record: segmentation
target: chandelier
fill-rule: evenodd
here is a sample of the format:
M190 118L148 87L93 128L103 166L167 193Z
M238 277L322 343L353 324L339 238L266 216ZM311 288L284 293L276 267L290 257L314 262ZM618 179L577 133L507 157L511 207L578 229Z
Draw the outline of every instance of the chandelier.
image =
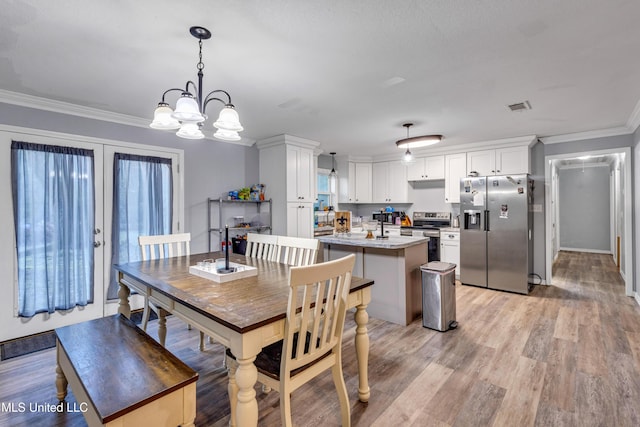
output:
M204 98L202 94L204 64L202 60L202 41L211 38L211 32L205 28L198 26L194 26L190 28L191 35L198 39L199 47L199 61L197 65L198 84L188 80L184 89L174 88L165 91L154 113L154 118L149 127L162 130L173 130L178 129L176 135L182 138L191 139L201 139L205 137L201 130L203 123L208 117L204 114L211 100L219 102L224 105L213 125L218 130L212 135L218 139L228 141L237 141L242 138L237 133L243 130L237 113L228 92L219 89L208 93ZM167 94L178 90L182 94L176 103L174 111L165 100Z
M414 123L406 123L401 125L407 129L407 137L403 139L396 141L396 146L403 149L406 148L406 151L403 159L405 162L409 162L414 158L409 148L415 148L424 147L432 145L439 143L442 139L442 135L426 135L414 137L409 137L409 129Z

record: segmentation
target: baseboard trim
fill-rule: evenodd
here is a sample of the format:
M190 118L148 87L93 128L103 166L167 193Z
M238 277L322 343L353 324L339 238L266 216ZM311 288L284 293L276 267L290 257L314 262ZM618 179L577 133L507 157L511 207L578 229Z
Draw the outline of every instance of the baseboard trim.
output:
M634 295L634 299L635 299L637 304L640 306L640 294L637 292L635 292Z
M598 250L594 249L576 248L561 247L559 250L562 251L581 252L585 253L589 253L604 254L613 255L613 253L609 250Z

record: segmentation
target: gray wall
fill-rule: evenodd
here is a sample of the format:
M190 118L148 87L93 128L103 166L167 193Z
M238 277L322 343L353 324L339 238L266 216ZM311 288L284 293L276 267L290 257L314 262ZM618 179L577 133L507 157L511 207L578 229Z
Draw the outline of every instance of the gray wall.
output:
M635 257L634 268L634 290L637 296L640 289L640 284L638 284L638 280L640 277L639 268L640 270L640 173L635 166L640 164L640 126L633 135L632 153L631 157L632 183L632 192L634 197L633 208L633 215L632 220L634 224L635 233L633 237L633 245Z
M559 184L559 193L558 198L560 215L559 220L559 226L560 248L610 252L610 172L609 167L587 167L583 168L560 169L558 174Z
M332 168L332 158L330 155L322 154L318 156L318 162L317 167L323 169L327 169L331 170Z
M571 153L575 153L608 149L628 147L632 147L633 135L627 134L608 137L574 141L556 144L546 144L544 152L545 156Z
M208 197L218 197L230 190L258 183L259 175L258 150L254 147L246 147L208 139L192 141L179 138L172 132L164 132L142 127L131 126L6 104L0 103L0 123L8 125L135 143L148 145L184 149L184 157L185 219L184 230L192 233L191 249L193 253L204 252L207 248L207 210L206 201ZM233 215L241 215L245 213L229 211L228 216L224 221L229 221Z
M545 168L544 164L545 146L539 142L530 149L531 171L530 175L534 182L533 204L543 206L542 212L533 212L533 261L534 263L533 272L545 280L545 268L546 264L545 255L545 208Z

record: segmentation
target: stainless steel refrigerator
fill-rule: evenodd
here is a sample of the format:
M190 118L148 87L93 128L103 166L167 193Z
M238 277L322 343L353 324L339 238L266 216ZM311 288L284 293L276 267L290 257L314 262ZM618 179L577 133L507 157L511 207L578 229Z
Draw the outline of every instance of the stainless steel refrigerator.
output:
M529 276L533 271L533 240L532 228L533 224L531 211L533 182L528 175L509 175L505 176L467 177L461 179L460 211L462 215L460 242L460 280L463 284L527 294L530 288Z

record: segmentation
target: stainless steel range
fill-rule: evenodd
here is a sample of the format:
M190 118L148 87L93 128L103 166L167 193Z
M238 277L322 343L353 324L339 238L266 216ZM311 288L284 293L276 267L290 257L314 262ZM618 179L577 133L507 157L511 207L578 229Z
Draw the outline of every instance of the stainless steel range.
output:
M429 237L428 250L428 261L440 261L440 228L451 227L451 212L413 212L413 226L401 226L401 235L408 236L420 236Z

